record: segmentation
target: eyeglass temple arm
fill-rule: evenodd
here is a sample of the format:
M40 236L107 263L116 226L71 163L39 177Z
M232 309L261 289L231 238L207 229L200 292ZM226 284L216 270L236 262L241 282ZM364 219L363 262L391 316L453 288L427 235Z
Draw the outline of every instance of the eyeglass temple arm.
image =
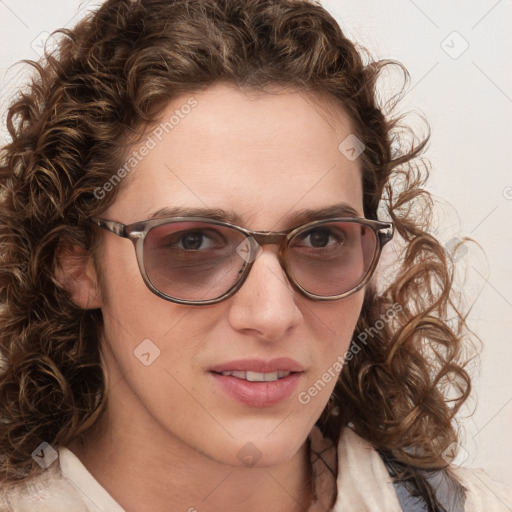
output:
M108 230L120 237L126 238L128 236L126 231L126 227L124 224L114 221L97 218L91 218L92 222L97 225L101 228Z
M394 223L390 222L386 222L384 227L381 227L378 231L378 235L380 242L381 247L385 245L387 243L393 238L394 234Z

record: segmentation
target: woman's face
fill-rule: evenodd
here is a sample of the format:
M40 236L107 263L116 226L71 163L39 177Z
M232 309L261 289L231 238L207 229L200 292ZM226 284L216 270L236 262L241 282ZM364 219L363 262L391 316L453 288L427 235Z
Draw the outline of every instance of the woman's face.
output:
M139 271L132 242L102 230L100 256L103 278L101 298L105 325L102 357L110 381L109 410L110 420L125 433L187 447L225 464L270 466L289 459L297 452L327 403L361 309L363 290L339 301L323 302L309 300L293 289L277 259L277 246L265 245L244 284L236 294L223 302L205 306L181 305L160 299L145 286ZM333 106L327 112L312 95L281 90L276 94L247 95L228 85L216 85L201 93L183 96L172 101L162 113L162 122L127 157L135 167L125 179L117 199L102 217L127 224L167 214L162 210L177 207L219 209L236 212L238 225L253 230L284 230L291 227L290 217L301 209L315 210L343 203L363 217L361 177L358 160L344 156L338 147L352 132L350 121L341 109ZM275 379L274 371L296 371L282 382L249 382L247 378L262 379L261 375L220 376L215 370L253 371L266 374L263 378Z

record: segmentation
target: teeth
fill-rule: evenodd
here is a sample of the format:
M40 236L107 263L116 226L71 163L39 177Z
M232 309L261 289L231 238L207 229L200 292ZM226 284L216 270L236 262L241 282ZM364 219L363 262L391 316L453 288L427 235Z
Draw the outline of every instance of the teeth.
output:
M263 382L266 380L265 377L267 375L274 375L272 374L267 374L256 372L248 371L247 370L245 379L251 382ZM270 379L268 380L273 380L271 379Z
M266 373L247 371L225 371L220 374L227 376L231 376L252 382L271 382L288 376L292 372L281 370L273 372Z
M245 379L245 372L243 371L234 371L230 372L226 372L237 378L241 379Z

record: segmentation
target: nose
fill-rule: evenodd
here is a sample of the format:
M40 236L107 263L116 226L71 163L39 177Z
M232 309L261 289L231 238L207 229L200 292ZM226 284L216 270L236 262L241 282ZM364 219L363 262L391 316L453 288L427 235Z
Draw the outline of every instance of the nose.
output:
M277 340L288 334L303 321L303 315L297 304L297 298L298 292L293 289L287 278L285 273L280 264L277 255L277 248L264 247L254 262L249 274L242 286L230 299L229 322L234 329L247 334L251 334L268 341Z

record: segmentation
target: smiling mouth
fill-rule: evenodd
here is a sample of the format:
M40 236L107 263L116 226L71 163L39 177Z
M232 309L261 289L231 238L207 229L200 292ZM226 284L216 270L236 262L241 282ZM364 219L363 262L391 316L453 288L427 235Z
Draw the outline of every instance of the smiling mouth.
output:
M247 406L263 408L277 406L282 402L289 400L298 387L304 372L303 366L287 357L270 361L252 360L243 360L220 364L210 370L210 374L213 378L214 387L219 386L227 396Z
M280 370L266 373L250 371L246 371L232 370L234 371L213 372L221 375L234 377L238 379L245 380L251 382L270 382L285 378L291 374L296 372Z

